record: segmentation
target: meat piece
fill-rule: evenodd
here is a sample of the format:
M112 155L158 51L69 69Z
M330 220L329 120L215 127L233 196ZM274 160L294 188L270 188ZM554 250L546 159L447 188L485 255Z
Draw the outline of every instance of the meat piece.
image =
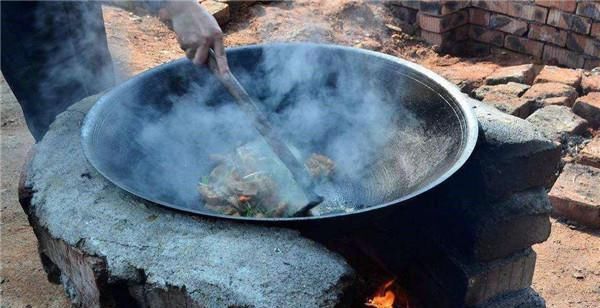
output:
M218 163L208 176L204 177L198 188L201 198L205 202L205 207L216 212L228 215L251 217L287 217L305 205L307 201L301 189L293 179L289 171L270 150L267 144L259 142L252 142L239 147L231 155L214 155L215 159ZM334 162L326 156L318 154L312 154L305 164L312 176L316 177L322 180L333 174Z
M335 163L331 159L326 156L319 154L313 153L306 162L305 164L310 173L314 178L321 179L325 179L330 178L333 172L335 167Z

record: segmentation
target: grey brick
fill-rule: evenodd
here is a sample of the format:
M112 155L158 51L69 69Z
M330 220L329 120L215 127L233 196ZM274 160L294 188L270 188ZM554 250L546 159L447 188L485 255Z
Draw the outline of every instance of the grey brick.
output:
M487 303L499 295L514 292L528 288L531 283L535 266L536 253L529 249L494 262L471 263L453 255L442 248L435 257L431 257L421 264L416 264L409 269L409 281L418 281L415 287L415 292L418 297L425 298L432 301L431 307L460 307L481 305Z
M560 160L560 150L554 143L547 139L527 121L505 114L485 104L472 99L480 128L480 141L473 155L472 159L468 162L466 167L475 169L478 179L472 179L479 182L480 193L490 200L498 200L503 199L513 193L537 187L545 186L553 179Z
M597 21L600 21L600 3L591 1L584 1L586 2L582 2L578 3L576 13L578 15L589 17Z
M544 308L546 307L544 299L536 292L532 288L528 288L518 291L505 293L491 299L482 304L476 305L471 308L504 308L508 307L521 308Z

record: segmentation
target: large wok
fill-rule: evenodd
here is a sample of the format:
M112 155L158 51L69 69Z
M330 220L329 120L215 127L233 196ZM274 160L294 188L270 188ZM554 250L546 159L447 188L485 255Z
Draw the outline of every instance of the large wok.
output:
M410 204L455 173L466 161L474 148L477 137L477 123L464 96L454 85L423 67L385 54L340 46L297 43L248 46L228 49L227 53L232 71L252 96L259 101L275 127L280 129L291 147L302 153L323 153L336 160L340 178L333 186L319 192L339 207L317 211L320 215L308 217L270 218L234 217L220 214L204 208L196 189L199 181L214 167L213 154L235 151L237 146L261 138L236 108L235 103L208 69L195 66L185 59L170 62L136 76L105 94L88 113L82 128L83 150L90 163L104 176L122 189L157 204L185 212L228 219L294 226L335 221L355 221L392 215L394 210Z

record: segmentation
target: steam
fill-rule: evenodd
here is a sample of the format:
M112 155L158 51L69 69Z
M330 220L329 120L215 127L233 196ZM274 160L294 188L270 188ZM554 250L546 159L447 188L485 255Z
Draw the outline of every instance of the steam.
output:
M36 121L28 124L35 138L39 141L42 133L54 119L56 115L65 110L69 105L86 97L102 91L114 85L115 79L112 62L106 48L106 40L103 28L103 20L99 2L49 2L40 2L35 7L35 11L31 13L35 15L33 27L38 39L24 38L25 52L33 53L35 72L41 80L37 88L32 84L32 91L38 95L42 101L28 103L40 105L35 113Z
M399 172L413 168L417 158L404 155L410 152L407 147L422 147L429 138L423 129L419 120L399 102L398 91L382 86L381 80L367 78L370 72L386 71L377 63L365 63L358 59L328 54L309 45L301 48L299 44L292 52L289 48L266 48L254 71L234 70L236 75L269 116L269 120L301 160L305 160L313 153L324 154L336 163L335 174L332 182L317 186L317 192L327 199L320 207L323 212L345 210L377 204L397 193L399 188L412 186L411 175L405 175L404 183L398 180ZM201 206L196 184L216 166L208 159L212 155L228 155L244 144L260 142L262 138L253 127L248 118L228 95L223 95L223 86L204 69L201 79L192 82L183 95L171 95L165 98L172 106L169 112L152 115L140 115L137 109L136 116L153 120L142 123L138 142L145 156L132 174L140 174L147 191L152 191L159 197L171 198L174 191L177 195L177 201L193 208ZM266 154L275 157L266 144L262 142ZM415 176L414 181L420 180L423 176ZM393 87L403 87L398 82Z

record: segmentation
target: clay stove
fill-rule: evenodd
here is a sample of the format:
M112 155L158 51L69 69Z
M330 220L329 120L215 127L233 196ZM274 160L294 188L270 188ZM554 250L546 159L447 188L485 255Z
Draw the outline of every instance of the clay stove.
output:
M476 101L470 101L479 123L479 136L475 150L463 167L446 181L424 194L419 206L407 206L393 215L379 219L369 228L341 234L304 229L300 231L193 216L163 208L123 191L105 179L85 160L79 139L81 122L98 97L94 96L79 102L58 117L48 133L36 147L32 160L25 170L20 191L20 199L38 238L41 258L50 280L62 283L74 302L84 307L114 306L173 307L361 307L372 297L377 286L371 282L379 280L381 284L392 278L412 301L423 307L544 307L544 301L530 288L535 262L535 254L530 245L544 241L550 233L550 206L544 188L555 172L546 166L559 164L559 150L553 143L545 139L526 121L507 115Z

